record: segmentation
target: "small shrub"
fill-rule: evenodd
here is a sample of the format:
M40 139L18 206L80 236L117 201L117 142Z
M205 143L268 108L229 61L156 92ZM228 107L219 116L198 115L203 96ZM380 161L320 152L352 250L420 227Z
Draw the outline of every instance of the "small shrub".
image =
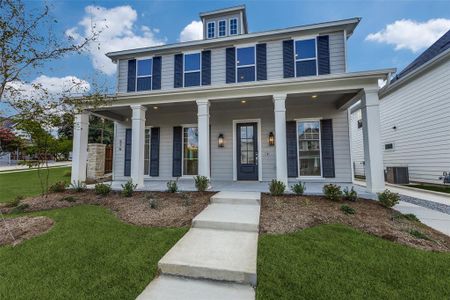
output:
M357 193L354 189L354 187L352 187L350 191L349 191L347 187L343 189L344 199L349 201L356 202L358 198L358 194Z
M20 195L19 195L15 197L15 199L10 201L6 203L5 207L11 208L14 207L18 206L20 203L20 201L24 199L24 196Z
M87 188L85 183L80 181L73 181L70 186L71 186L72 189L76 192L84 192L86 189Z
M323 186L323 192L326 198L332 201L338 201L342 199L343 194L340 186L333 184L328 184Z
M416 218L418 217L414 214L410 213L411 214L404 214L400 215L403 216L401 217L407 220L416 222L420 222L419 218Z
M411 235L419 239L430 240L430 238L425 234L415 229L411 229L409 232Z
M106 184L102 183L98 183L96 184L95 185L95 193L98 195L107 196L111 191L111 185Z
M181 196L183 201L183 205L186 206L190 206L192 204L192 200L191 196L187 193L181 193Z
M347 215L351 214L351 215L355 214L356 210L353 208L347 205L341 205L340 210L346 214Z
M178 190L178 179L176 180L171 180L167 182L167 186L168 192L172 193L176 193Z
M205 192L208 187L209 183L209 179L205 176L197 176L194 178L196 189L200 192Z
M274 179L270 182L269 186L269 190L271 195L274 196L279 196L284 194L286 187L286 185L281 181L279 181L275 179Z
M306 187L304 183L300 182L297 183L292 186L291 185L291 189L295 194L299 195L303 195L306 189Z
M27 204L20 204L18 205L12 209L10 213L13 214L23 213L28 207L29 209L29 205Z
M65 191L67 186L66 182L62 181L58 181L49 187L49 191L53 193L63 192Z
M76 202L77 198L73 196L69 195L67 196L65 196L60 199L60 201L75 202Z
M380 193L378 193L378 199L381 205L385 207L390 208L394 206L399 203L400 199L400 197L398 193L394 193L387 189L384 192Z
M121 191L122 196L126 197L130 197L134 194L133 193L137 186L137 184L133 184L132 180L130 180L120 186L122 186L122 193Z
M158 200L153 193L146 193L145 196L146 200L147 200L149 205L151 209L157 209L159 202L158 204Z
M71 177L71 171L69 170L70 171L66 171L63 176L66 177Z

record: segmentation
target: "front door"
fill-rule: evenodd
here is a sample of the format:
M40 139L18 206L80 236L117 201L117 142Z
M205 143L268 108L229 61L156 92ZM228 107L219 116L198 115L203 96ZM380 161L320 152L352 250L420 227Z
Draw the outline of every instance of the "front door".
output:
M237 156L237 180L258 180L258 158L257 123L238 123L236 128L237 144Z

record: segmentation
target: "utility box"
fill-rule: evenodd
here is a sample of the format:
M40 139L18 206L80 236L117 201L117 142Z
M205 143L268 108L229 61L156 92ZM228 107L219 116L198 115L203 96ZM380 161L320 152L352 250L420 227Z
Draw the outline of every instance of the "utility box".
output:
M388 183L397 184L409 184L409 176L408 167L387 167L386 170L386 180Z

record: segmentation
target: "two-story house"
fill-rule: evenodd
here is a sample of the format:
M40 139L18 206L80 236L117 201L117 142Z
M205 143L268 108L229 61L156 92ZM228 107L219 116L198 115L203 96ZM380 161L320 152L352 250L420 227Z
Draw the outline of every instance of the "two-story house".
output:
M381 191L384 186L381 148L372 146L380 144L380 126L378 90L378 80L386 78L393 69L356 72L347 72L347 42L361 18L355 18L253 33L249 33L245 6L239 6L199 14L203 24L204 38L200 40L113 52L106 54L117 66L117 91L110 105L82 113L76 116L74 142L72 180L85 180L88 114L92 113L115 121L113 181L131 180L142 187L154 181L178 178L191 178L196 175L208 176L214 189L214 182L253 181L267 181L277 179L286 183L290 181L352 183L352 175L348 107L362 98L363 121L365 133L367 186L369 191Z

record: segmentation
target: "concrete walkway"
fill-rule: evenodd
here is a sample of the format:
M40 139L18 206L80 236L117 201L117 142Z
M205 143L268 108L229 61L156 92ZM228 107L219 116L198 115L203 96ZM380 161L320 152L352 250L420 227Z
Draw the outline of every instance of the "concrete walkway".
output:
M256 268L260 207L260 192L220 192L211 197L211 204L195 217L192 223L192 227L157 264L161 275L151 282L137 299L141 300L176 299L196 299L200 300L213 299L217 300L224 299L248 300L256 298L254 288L257 279Z
M34 170L38 169L36 167L30 168L28 166L24 165L14 165L12 166L1 166L0 169L0 174L17 172ZM52 162L48 164L48 167L51 168L64 167L71 166L71 162L69 161L64 161L62 162ZM45 167L44 164L43 167Z

